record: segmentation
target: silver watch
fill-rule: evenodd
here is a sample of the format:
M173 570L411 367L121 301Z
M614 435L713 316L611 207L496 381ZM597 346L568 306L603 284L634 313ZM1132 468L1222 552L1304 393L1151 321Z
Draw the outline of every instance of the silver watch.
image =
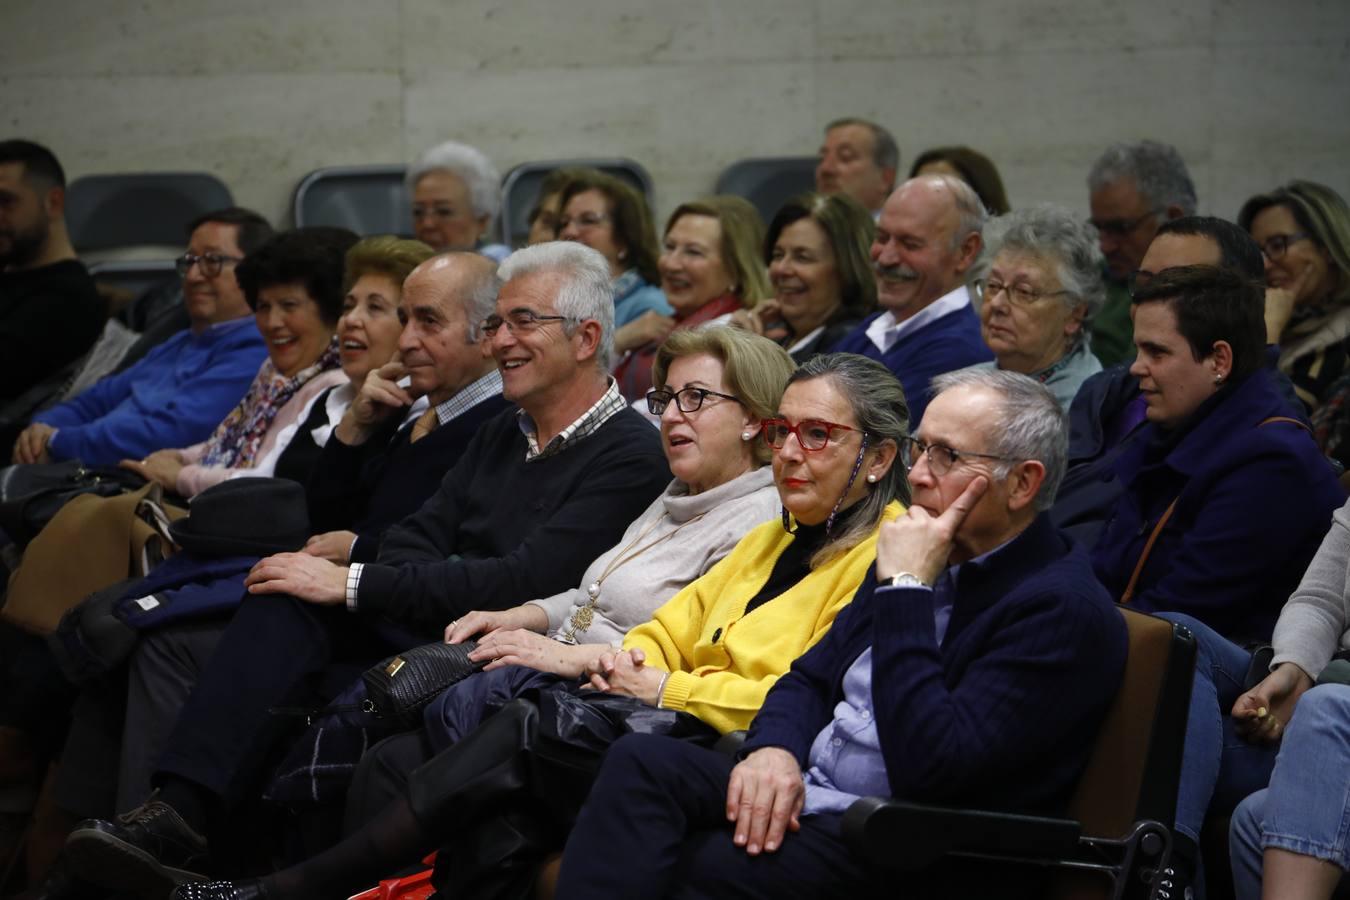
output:
M914 574L907 572L899 572L885 581L889 586L896 587L919 587L927 588L932 587Z

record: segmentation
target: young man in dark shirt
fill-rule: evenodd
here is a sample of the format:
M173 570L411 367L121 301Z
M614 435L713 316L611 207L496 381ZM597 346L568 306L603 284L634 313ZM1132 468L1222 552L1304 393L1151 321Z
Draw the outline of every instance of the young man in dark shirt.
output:
M66 180L62 166L47 148L24 139L0 140L0 338L7 350L0 357L0 404L17 398L35 385L55 375L87 351L101 333L106 317L106 305L70 242L64 218Z

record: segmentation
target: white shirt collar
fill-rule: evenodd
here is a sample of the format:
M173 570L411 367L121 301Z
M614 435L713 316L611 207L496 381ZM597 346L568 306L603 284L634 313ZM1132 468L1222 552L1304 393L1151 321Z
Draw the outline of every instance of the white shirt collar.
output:
M898 323L892 312L886 311L871 322L867 327L866 334L875 346L883 353L887 352L901 337L939 318L960 310L971 304L967 287L963 284L942 296L914 315Z

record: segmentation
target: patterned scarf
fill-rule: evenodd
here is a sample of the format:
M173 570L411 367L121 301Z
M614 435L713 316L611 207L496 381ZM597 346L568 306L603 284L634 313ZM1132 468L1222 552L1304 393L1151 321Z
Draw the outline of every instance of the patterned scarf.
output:
M261 444L276 414L307 381L322 372L339 366L338 340L335 336L317 362L291 377L282 376L275 368L270 357L266 360L242 401L228 414L209 439L200 464L233 468L251 468L254 464Z

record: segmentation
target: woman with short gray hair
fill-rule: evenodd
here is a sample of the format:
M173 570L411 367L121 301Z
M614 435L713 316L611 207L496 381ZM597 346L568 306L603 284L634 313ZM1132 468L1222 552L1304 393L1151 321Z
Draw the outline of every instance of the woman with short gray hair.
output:
M413 229L416 237L437 251L468 250L477 252L499 262L510 253L510 248L500 244L488 243L485 239L500 208L500 173L481 150L452 140L430 147L407 169L406 182L412 205Z
M986 225L983 276L973 284L980 299L981 336L996 356L993 362L979 364L978 368L997 368L1030 376L1046 386L1066 412L1082 381L1103 368L1089 347L1092 320L1106 299L1101 273L1103 258L1092 225L1061 207L1045 204L999 216Z

